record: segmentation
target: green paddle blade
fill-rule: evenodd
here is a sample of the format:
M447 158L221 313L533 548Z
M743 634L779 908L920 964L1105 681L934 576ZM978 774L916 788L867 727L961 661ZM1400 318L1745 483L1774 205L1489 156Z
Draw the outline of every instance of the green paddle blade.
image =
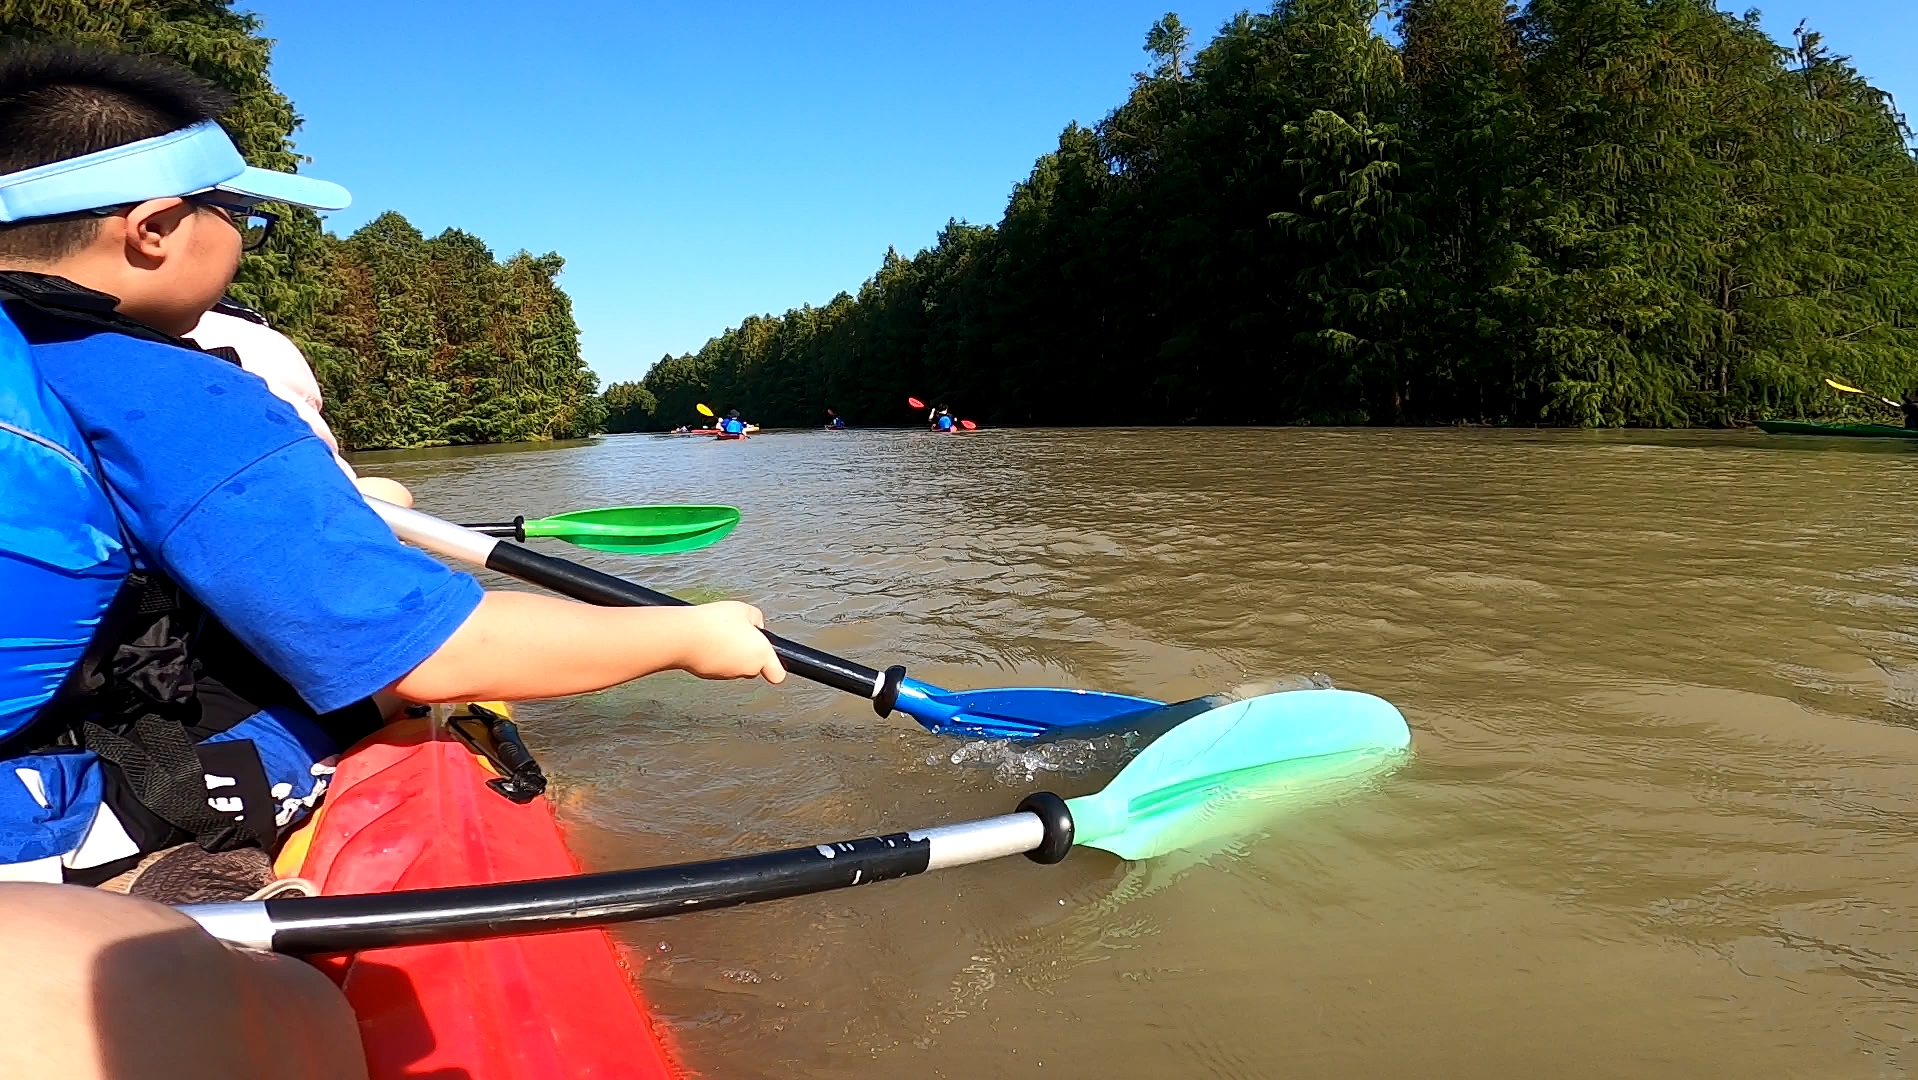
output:
M695 550L718 542L731 532L741 519L739 509L723 506L666 506L611 507L585 510L524 522L525 536L556 538L588 549L621 554L667 554Z
M1274 799L1290 799L1375 770L1397 758L1410 744L1410 731L1399 711L1386 701L1364 693L1327 689L1270 694L1224 705L1179 724L1143 750L1103 791L1067 801L1075 824L1074 844L1103 848L1128 859L1143 859L1245 829L1250 820L1270 814Z

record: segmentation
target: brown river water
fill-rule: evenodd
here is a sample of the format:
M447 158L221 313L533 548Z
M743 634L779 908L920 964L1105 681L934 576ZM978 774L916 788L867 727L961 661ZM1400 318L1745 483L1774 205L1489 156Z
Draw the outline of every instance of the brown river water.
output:
M689 1069L708 1077L1907 1077L1918 1073L1918 508L1918 445L1724 434L1413 430L1210 430L774 433L737 443L627 435L586 444L361 455L360 468L411 484L422 508L464 521L650 501L737 504L745 522L720 546L672 558L587 560L692 599L751 599L786 636L946 686L1075 685L1174 700L1228 688L1300 685L1315 673L1397 703L1414 729L1413 757L1396 772L1335 798L1293 808L1258 834L1138 864L1084 849L1053 868L1013 859L832 894L649 923L620 931L665 1034ZM581 857L596 870L738 854L1007 813L1027 790L1092 791L1112 769L946 739L813 684L704 683L674 674L521 711Z

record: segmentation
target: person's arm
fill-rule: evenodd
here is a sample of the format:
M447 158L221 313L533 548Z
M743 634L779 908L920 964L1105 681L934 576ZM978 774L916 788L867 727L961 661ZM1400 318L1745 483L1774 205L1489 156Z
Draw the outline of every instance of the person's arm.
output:
M729 601L679 608L601 608L528 593L490 591L455 633L430 656L392 686L401 697L418 702L547 698L594 691L657 672L678 669L709 679L765 677L770 683L782 682L786 673L760 629L764 617L756 607Z
M354 476L354 482L358 490L364 495L372 496L403 507L411 507L415 504L412 494L405 486L390 478L366 476Z
M655 671L678 668L708 677L784 676L749 607L730 603L671 609L604 609L526 594L486 593L476 580L400 543L334 463L329 449L262 381L216 358L155 343L116 339L111 350L77 344L43 349L48 380L75 415L99 459L125 530L142 555L165 571L319 713L331 712L387 688L419 701L536 697L598 689Z

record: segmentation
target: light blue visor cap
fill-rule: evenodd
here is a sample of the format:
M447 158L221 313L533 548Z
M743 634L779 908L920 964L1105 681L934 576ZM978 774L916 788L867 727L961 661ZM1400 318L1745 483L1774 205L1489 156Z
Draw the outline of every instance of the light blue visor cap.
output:
M249 167L219 124L208 121L168 134L0 176L0 222L10 223L74 212L218 190L253 200L280 202L318 210L339 210L351 205L351 196L341 185L298 175Z

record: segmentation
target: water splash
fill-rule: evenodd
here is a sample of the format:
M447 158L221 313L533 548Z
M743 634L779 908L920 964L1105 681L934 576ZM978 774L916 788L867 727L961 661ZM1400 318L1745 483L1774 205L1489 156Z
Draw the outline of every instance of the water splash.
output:
M1122 735L1105 735L1092 739L1063 739L1041 744L1029 744L1004 740L976 740L965 743L948 754L931 753L926 760L929 765L951 764L991 770L999 782L1012 786L1030 783L1042 772L1075 776L1110 770L1129 756L1135 748L1130 739Z

